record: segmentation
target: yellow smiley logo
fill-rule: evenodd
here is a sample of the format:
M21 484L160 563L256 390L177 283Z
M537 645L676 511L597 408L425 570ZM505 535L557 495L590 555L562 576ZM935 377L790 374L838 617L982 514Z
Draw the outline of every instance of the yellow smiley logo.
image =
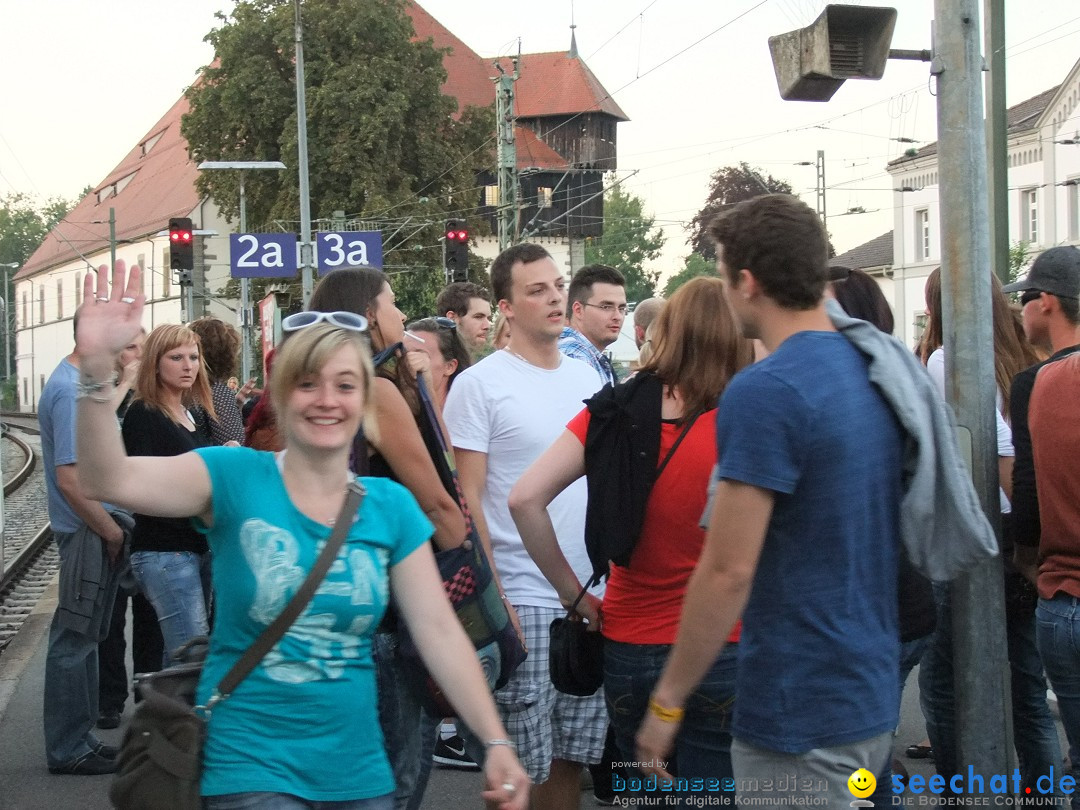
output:
M865 768L860 768L849 777L848 786L850 793L857 798L865 798L871 795L876 789L876 779L874 775Z

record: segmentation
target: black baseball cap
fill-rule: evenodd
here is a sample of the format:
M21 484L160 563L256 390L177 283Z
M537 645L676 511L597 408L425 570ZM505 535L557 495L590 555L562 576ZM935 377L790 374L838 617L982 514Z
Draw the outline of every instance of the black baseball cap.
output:
M1030 291L1037 291L1074 299L1080 298L1080 250L1072 246L1057 246L1049 249L1040 254L1031 267L1026 278L1002 287L1004 293Z

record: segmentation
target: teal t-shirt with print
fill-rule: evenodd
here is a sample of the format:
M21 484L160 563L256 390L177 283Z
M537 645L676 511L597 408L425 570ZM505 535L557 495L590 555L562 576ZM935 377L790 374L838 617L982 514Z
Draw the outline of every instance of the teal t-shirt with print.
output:
M388 479L362 478L368 494L342 548L311 602L277 645L227 699L213 709L204 750L202 795L263 791L288 793L310 801L341 801L386 795L395 789L378 722L375 679L370 640L388 604L388 569L430 539L434 529L408 490ZM213 492L213 527L206 531L213 558L212 575L215 598L215 623L198 695L200 704L265 627L273 621L304 580L331 531L298 511L288 497L273 454L244 448L214 447L196 450L208 468Z

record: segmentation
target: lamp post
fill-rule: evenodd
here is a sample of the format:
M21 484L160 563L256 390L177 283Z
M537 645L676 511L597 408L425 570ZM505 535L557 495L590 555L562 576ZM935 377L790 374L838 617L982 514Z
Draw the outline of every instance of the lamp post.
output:
M20 266L18 262L0 263L0 267L4 268L3 305L4 315L4 341L5 355L4 359L5 377L5 382L9 381L11 376L10 357L10 349L11 317L10 313L11 299L8 292L9 282L9 271L16 269Z
M239 195L239 227L241 233L245 233L247 228L246 215L246 200L244 178L244 171L253 170L286 170L285 164L279 161L204 161L198 165L198 170L236 170L240 172L239 177L240 190ZM242 380L250 380L251 372L251 349L250 351L252 321L250 309L250 279L243 276L240 280L241 306L241 332L242 336L241 375Z

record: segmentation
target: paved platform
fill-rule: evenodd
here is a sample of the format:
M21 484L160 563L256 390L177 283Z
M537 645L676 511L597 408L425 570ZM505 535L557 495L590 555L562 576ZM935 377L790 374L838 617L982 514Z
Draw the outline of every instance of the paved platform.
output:
M93 777L54 776L48 773L45 763L41 712L42 690L49 621L55 608L55 583L46 594L0 659L0 810L107 810L110 806L108 796L109 776ZM480 796L482 777L479 773L435 768L421 810L472 810L483 806ZM924 731L918 703L917 677L912 676L903 697L900 726L895 745L896 752L912 774L919 773L927 777L933 774L932 763L926 760L916 761L903 759L902 750L909 744L923 739ZM104 741L117 745L122 735L122 727L118 730L97 732ZM591 810L597 806L590 792L582 792L580 810ZM130 700L125 715L125 721L132 711Z

